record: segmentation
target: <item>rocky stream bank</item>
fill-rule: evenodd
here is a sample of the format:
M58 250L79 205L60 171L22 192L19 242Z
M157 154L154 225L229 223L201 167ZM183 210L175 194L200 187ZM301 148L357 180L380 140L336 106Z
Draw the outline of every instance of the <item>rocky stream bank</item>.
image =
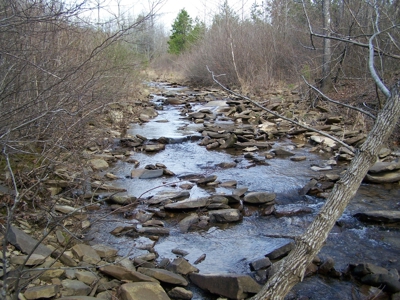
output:
M84 152L91 179L79 193L84 201L84 208L64 192L72 177L67 168L55 170L61 179L47 183L53 192L52 214L58 218L59 226L35 249L37 242L30 235L35 229L20 220L8 235L10 244L6 254L9 258L7 282L11 287L17 276L20 280L20 299L130 299L134 300L183 299L245 299L256 293L267 280L273 264L287 255L294 245L294 239L301 234L310 222L353 155L351 151L334 140L303 128L268 113L239 97L232 97L218 90L193 90L165 84L156 84L157 88L148 103L138 103L140 113L126 132L112 131L113 143L107 149L95 144ZM359 192L333 230L323 250L308 268L305 280L294 288L286 299L400 299L400 281L399 185L400 175L399 151L383 146L377 163L371 168ZM313 108L295 91L282 90L269 93L260 103L273 111L329 134L355 149L365 140L366 134L350 117L337 116L331 107L322 105ZM116 105L106 112L110 118L120 119L127 107ZM24 266L23 276L16 275L18 266ZM81 228L80 234L71 233L72 226Z

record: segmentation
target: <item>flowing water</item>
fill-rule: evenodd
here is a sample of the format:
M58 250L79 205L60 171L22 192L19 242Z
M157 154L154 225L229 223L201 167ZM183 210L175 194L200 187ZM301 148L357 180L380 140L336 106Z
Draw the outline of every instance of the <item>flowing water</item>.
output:
M186 182L178 178L183 175L192 174L217 175L220 182L236 180L238 188L247 186L249 191L269 191L277 194L277 206L286 207L306 206L312 209L312 213L289 217L261 216L256 207L244 207L244 216L241 222L230 224L212 224L204 229L192 230L187 233L181 233L176 224L190 213L170 213L164 221L170 230L170 235L155 242L145 237L136 238L124 236L118 238L108 233L116 227L133 225L133 221L117 215L108 216L92 232L93 242L105 243L118 249L120 254L132 257L146 253L152 246L159 255L158 262L163 258L173 259L177 256L170 251L176 247L190 253L185 257L191 264L204 253L207 259L195 266L203 273L229 273L250 274L249 262L263 257L265 253L292 240L288 238L302 233L324 203L324 199L308 196L300 196L298 192L312 177L320 175L310 169L310 165L317 165L327 158L308 151L309 147L295 149L291 139L275 141L275 146L293 147L295 154L308 156L305 161L294 162L286 158L275 158L268 161L268 165L254 165L243 157L242 150L209 150L197 144L201 136L196 130L204 125L194 123L179 114L180 105L164 105L164 109L159 112L159 116L144 125L132 124L127 134L139 134L150 139L166 137L170 142L163 151L151 154L142 152L135 152L132 157L139 161L141 167L150 164L162 163L177 176L148 179L133 179L128 176L133 168L132 164L119 161L110 171L123 178L114 182L116 186L127 189L126 194L144 198L154 195L161 191L177 191L180 184ZM369 262L388 268L400 269L400 228L363 224L351 216L356 212L377 209L400 209L400 192L399 185L392 185L363 185L331 233L319 256L323 258L330 256L335 260L335 268L340 271L345 269L349 263ZM351 282L316 276L312 276L296 286L288 297L294 299L304 295L310 299L362 299L367 296ZM190 191L190 198L196 198L211 194L222 193L230 194L233 189L218 187L199 188L195 185ZM194 293L193 299L217 299L215 295L206 294L195 287L189 286ZM236 167L225 169L218 167L219 163L237 161ZM153 101L158 105L165 98L155 95ZM181 93L193 94L194 92L184 89L174 89ZM215 123L223 125L234 123L223 119ZM206 104L196 103L194 110ZM143 205L137 208L145 210L147 206ZM207 107L214 110L218 107Z

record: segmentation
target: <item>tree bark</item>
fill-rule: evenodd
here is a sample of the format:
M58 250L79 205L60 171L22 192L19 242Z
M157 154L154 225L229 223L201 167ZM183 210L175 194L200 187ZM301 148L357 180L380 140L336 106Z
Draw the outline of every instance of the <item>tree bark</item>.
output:
M330 0L323 0L323 5L322 9L323 15L323 33L325 37L323 40L323 55L322 70L321 89L324 93L330 90L332 86L332 82L330 76L331 70L330 66L331 56L331 48L330 29L331 24L330 11Z
M390 136L393 131L400 116L400 101L399 97L400 85L400 80L393 88L385 106L380 112L377 118L374 126L363 145L358 150L347 171L335 185L328 199L315 219L303 235L297 238L295 247L286 258L278 263L274 268L274 273L259 293L250 299L252 300L279 299L283 299L295 284L302 281L307 267L318 253L322 247L330 231L349 203L356 193L362 181L369 169L375 162L380 149Z

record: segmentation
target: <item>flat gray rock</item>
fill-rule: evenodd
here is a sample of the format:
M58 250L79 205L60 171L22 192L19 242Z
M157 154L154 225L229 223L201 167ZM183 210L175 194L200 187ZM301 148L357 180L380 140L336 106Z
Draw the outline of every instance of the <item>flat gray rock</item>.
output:
M9 231L7 235L8 241L10 243L16 247L18 249L24 253L29 254L39 242L31 237L31 236L13 226L11 226ZM37 248L35 249L33 253L45 256L49 256L52 252L48 247L43 244L39 244Z
M243 201L246 203L255 204L263 204L267 203L271 204L275 202L276 195L275 193L265 192L251 192L245 196Z
M208 198L199 198L197 199L189 199L173 203L168 204L164 206L165 209L176 210L191 209L195 209L207 206L209 203L210 202Z

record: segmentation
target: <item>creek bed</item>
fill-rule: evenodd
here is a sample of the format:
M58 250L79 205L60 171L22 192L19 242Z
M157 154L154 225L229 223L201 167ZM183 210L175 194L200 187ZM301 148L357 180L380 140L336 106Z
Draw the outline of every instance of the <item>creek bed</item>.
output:
M286 158L275 158L267 161L268 165L253 165L243 157L243 152L237 149L217 150L209 150L198 144L200 135L197 130L203 124L195 124L188 119L181 116L178 110L183 106L175 105L164 105L158 116L143 125L132 124L127 133L132 135L139 134L149 139L166 137L170 142L163 151L155 153L135 152L132 157L139 161L141 166L159 163L166 165L177 176L148 179L129 178L133 165L119 160L109 171L122 178L113 182L115 186L125 188L127 195L146 198L166 190L177 191L179 184L186 182L177 178L182 175L193 174L216 175L220 181L236 180L238 188L247 187L249 191L267 191L277 193L276 206L302 205L311 209L311 213L288 217L262 216L256 207L244 206L244 217L240 222L227 224L212 223L206 228L191 230L187 233L181 233L177 227L177 223L190 213L178 212L170 213L164 221L171 234L154 242L147 238L115 237L108 233L116 227L133 225L132 221L117 215L107 217L91 233L94 242L107 243L119 250L119 255L134 257L147 252L149 247L153 247L159 256L158 261L164 258L172 259L177 256L170 251L177 248L190 252L185 258L192 264L201 254L206 254L206 259L195 266L203 273L227 273L250 274L249 262L262 257L268 250L272 250L289 241L288 237L293 237L302 233L315 216L325 200L310 196L300 196L299 191L313 177L319 175L309 167L317 165L328 157L308 151L311 146L293 150L298 155L307 156L306 161L294 162ZM382 185L370 185L364 183L330 234L319 256L334 258L336 270L344 270L349 263L370 262L389 269L393 268L400 269L400 232L398 228L379 225L364 224L351 216L358 211L371 209L390 209L399 205L400 191L398 184ZM301 295L313 299L354 299L362 293L353 283L315 275L298 284L289 295L287 299L295 299ZM218 187L201 188L195 185L190 191L190 198L197 198L211 194L222 193L230 194L233 189ZM214 295L207 294L193 286L189 286L194 293L193 299L217 299ZM289 139L274 141L277 146L289 146L295 144ZM236 161L236 167L226 169L218 167L220 163ZM153 101L158 104L163 98L155 95ZM136 209L147 209L145 202ZM180 89L168 89L181 92L186 90ZM225 120L220 124L231 124Z

